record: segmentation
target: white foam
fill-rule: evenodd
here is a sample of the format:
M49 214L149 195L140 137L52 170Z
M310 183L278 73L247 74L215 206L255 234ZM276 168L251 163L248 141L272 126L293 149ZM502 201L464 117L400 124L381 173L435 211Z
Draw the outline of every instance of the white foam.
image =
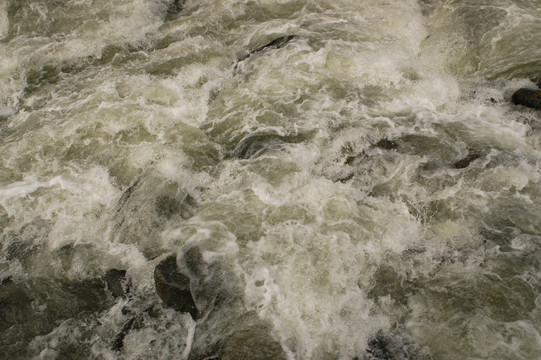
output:
M527 80L493 82L460 74L497 74L509 68L508 54L496 54L510 37L506 30L533 21L522 8L509 8L506 22L480 40L480 72L472 68L465 24L450 21L469 11L460 0L439 9L437 1L430 4L434 11L423 17L417 1L362 1L274 2L202 1L186 3L191 10L174 21L162 24L167 1L70 1L56 12L37 2L28 11L44 33L31 35L27 26L8 43L0 43L0 116L10 115L2 141L0 203L4 209L0 221L8 227L1 255L17 253L20 241L45 246L28 258L10 261L2 270L2 277L25 273L28 278L43 276L79 279L113 268L127 269L133 282L129 306L144 309L156 304L151 271L162 255L190 246L200 246L205 263L227 262L243 289L245 306L273 325L273 332L291 359L355 358L363 355L374 333L391 328L439 354L452 354L475 343L477 357L538 353L539 341L532 327L538 316L524 313L522 320L505 323L475 311L456 322L445 317L463 314L461 304L446 303L440 289L451 292L456 283L476 288L475 278L496 274L514 258L536 253L539 240L519 230L538 231L539 159L538 133L506 102L515 88L533 84ZM143 326L129 331L122 356L111 351L109 337L124 326L123 300L102 315L94 330L92 354L105 358L187 358L195 338L195 323L172 311L146 317ZM154 218L154 183L175 183L195 201L193 218ZM284 143L246 159L231 157L238 144L256 131L282 135ZM48 336L35 340L43 357L55 356L59 344L79 341L68 335L81 324L61 324ZM27 75L48 65L85 65L24 93ZM256 53L233 68L237 57L284 33L299 35L284 47ZM142 220L164 232L143 238L123 239L118 231ZM111 64L89 64L85 56L99 58L105 45L120 45L123 49ZM452 164L475 150L480 155L465 168L456 169ZM468 335L449 339L435 335L433 329ZM532 274L513 266L517 278L527 284ZM167 36L175 41L165 48L152 47ZM395 149L377 145L382 138L395 142ZM74 252L62 265L58 258L63 250ZM8 31L1 19L5 11L0 6L0 37ZM63 30L49 28L48 23L57 18ZM499 234L496 241L482 231L488 228ZM70 23L76 14L80 17L76 27ZM22 228L36 226L17 238ZM520 56L529 50L517 44ZM534 46L527 56L534 56L539 51Z
M9 21L7 12L8 12L7 0L2 0L0 3L0 40L8 36L9 28Z

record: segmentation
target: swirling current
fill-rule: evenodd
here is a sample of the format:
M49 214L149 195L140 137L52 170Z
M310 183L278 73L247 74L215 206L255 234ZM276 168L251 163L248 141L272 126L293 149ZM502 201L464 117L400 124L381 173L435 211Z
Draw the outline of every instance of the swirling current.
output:
M541 359L541 118L540 111L513 104L510 97L518 88L535 88L541 80L541 2L533 0L0 0L0 359L207 359L242 360ZM167 306L155 292L153 268L172 253L190 280L190 290L201 316L193 317Z

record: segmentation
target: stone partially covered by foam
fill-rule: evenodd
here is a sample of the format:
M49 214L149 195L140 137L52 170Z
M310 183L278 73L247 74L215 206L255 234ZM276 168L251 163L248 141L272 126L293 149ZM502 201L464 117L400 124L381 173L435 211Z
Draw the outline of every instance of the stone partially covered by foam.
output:
M197 309L190 290L189 278L179 272L176 262L176 255L171 255L157 265L154 272L155 285L157 293L162 300L168 305L179 311L190 313L193 318L197 318Z
M539 110L541 110L541 90L535 89L521 88L514 93L512 97L513 103L517 105L521 105Z

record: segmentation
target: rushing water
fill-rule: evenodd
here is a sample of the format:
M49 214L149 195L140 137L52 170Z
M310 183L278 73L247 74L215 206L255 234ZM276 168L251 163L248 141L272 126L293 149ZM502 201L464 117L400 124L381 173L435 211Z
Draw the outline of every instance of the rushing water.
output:
M537 0L246 0L187 0L184 5L170 0L0 0L0 359L200 359L216 354L224 359L539 359L541 352L541 118L538 112L510 104L512 92L541 79L541 3ZM154 291L153 268L173 251L192 278L193 297L204 316L196 321L164 305ZM125 270L130 292L115 298L101 279L111 269ZM252 51L282 35L297 35L281 48L261 50L236 63Z

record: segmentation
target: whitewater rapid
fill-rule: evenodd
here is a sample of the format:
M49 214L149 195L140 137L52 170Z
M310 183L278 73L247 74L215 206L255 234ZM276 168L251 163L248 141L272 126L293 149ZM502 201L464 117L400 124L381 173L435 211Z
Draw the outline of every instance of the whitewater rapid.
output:
M188 0L183 4L168 0L0 0L0 318L0 357L14 359L205 359L216 355L223 359L537 359L541 353L541 118L539 112L511 104L512 93L520 87L535 88L541 77L541 4L536 0L402 0L278 0ZM177 254L179 266L191 275L193 297L204 316L195 320L166 306L155 293L153 270L169 254ZM111 269L125 270L124 294L115 297L103 278ZM282 46L249 53L284 35L296 35Z

